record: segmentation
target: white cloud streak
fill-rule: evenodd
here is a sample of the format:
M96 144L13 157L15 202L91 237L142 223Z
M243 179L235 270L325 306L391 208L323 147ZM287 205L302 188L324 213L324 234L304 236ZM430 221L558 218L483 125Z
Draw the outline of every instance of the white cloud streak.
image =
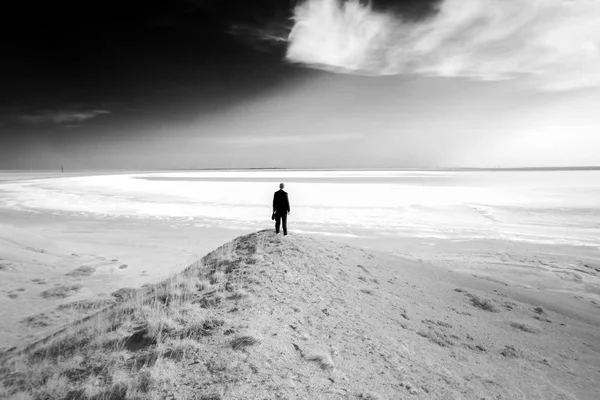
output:
M23 122L31 124L50 123L58 123L56 124L67 123L81 122L106 114L110 114L110 111L106 110L94 109L95 110L74 111L70 110L48 111L35 114L25 115L20 116L19 119Z
M288 38L287 60L339 72L380 75L395 74L416 74L447 77L465 77L483 80L499 80L525 77L537 87L548 90L564 90L600 86L600 0L442 0L437 13L425 21L408 22L390 13L375 12L369 4L362 4L357 0L306 0L295 8L294 26Z

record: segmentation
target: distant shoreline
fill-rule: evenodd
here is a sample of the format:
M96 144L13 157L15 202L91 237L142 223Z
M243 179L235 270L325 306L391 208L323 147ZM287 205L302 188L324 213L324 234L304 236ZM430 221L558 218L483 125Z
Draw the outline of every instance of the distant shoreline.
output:
M239 168L207 168L185 169L140 169L136 170L120 169L77 169L61 171L53 169L23 170L24 169L0 169L0 174L5 173L46 173L48 174L55 173L67 175L76 174L91 174L98 175L106 173L117 174L148 173L177 172L185 172L226 171L333 171L397 171L452 172L475 172L480 171L489 172L550 171L600 171L600 166L574 166L570 167L500 167L496 168L488 167L458 167L436 168L279 168L269 167Z
M595 171L600 170L600 166L592 166L590 167L526 167L504 168L452 168L440 169L440 171Z

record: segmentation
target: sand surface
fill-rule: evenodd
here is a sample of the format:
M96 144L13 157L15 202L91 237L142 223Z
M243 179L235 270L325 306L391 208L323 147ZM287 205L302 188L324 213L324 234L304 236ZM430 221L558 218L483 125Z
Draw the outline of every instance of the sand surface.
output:
M331 219L319 219L329 210L306 199L295 207L289 223L292 235L284 240L264 232L231 244L208 257L249 257L235 253L240 245L259 248L260 284L252 290L252 303L236 323L268 339L260 347L269 357L254 362L264 367L259 383L288 398L351 398L361 393L386 398L515 398L598 399L599 381L600 249L597 244L598 210L585 202L562 209L557 204L540 209L458 205L452 208L410 206L387 227L385 215L373 210L373 225L362 224L371 212L351 205ZM215 248L243 234L270 227L267 205L231 204L215 195L197 207L187 182L176 182L181 198L169 193L129 194L123 185L133 178L121 174L115 187L110 176L100 175L88 182L86 174L76 174L63 181L64 175L12 173L0 176L0 348L32 343L118 300L114 291L153 284L179 272ZM224 383L214 386L205 386L237 399L249 386L233 389ZM206 183L230 191L256 182L218 182L213 180ZM485 311L472 305L473 296L488 300L495 312ZM310 188L323 187L299 177L297 183ZM296 361L286 366L276 359L283 354ZM316 362L311 351L323 355L326 364ZM326 187L343 188L327 177ZM221 218L206 218L214 210ZM248 202L266 202L256 196ZM275 178L266 175L265 185Z
M255 254L261 262L249 269L259 282L252 288L253 302L241 319L247 328L262 335L264 341L259 349L250 351L250 356L261 369L256 379L284 398L349 398L360 394L392 399L413 395L418 398L449 399L467 398L540 399L597 399L600 395L600 315L592 303L583 303L574 308L564 303L564 296L534 296L529 289L476 278L469 273L453 272L422 262L309 237L277 237L270 231L241 238L214 253L215 261L241 259L242 264ZM233 390L230 398L236 398L247 390L253 394L250 384ZM474 306L473 298L489 303L490 310Z
M592 302L569 303L569 295L558 292L550 295L534 289L474 277L471 272L457 271L385 252L359 248L317 237L293 235L284 238L269 230L242 236L220 247L189 267L166 290L149 287L139 299L122 305L129 312L120 314L119 328L100 335L96 341L103 353L114 347L113 361L117 365L142 365L140 371L130 368L111 373L127 383L127 396L143 391L145 398L207 399L509 399L570 399L593 400L600 398L600 315ZM95 394L108 380L93 376L81 382L71 371L80 369L76 363L91 362L101 356L90 343L77 351L91 351L75 360L46 358L44 367L73 378L52 389L54 393L81 388ZM203 316L202 334L181 342L169 338L189 319L179 321L180 315ZM166 309L158 328L168 336L160 344L145 337L155 330L157 310L151 303ZM47 349L66 346L82 334L68 331L45 345ZM162 383L136 383L142 372ZM163 349L160 358L150 357L161 345ZM42 346L36 354L53 354Z

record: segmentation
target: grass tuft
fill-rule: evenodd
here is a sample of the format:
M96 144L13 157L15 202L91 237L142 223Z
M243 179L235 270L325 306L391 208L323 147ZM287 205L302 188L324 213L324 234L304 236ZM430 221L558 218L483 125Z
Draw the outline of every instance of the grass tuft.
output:
M223 397L219 394L214 393L212 394L201 395L200 400L221 400L222 398Z
M420 336L428 339L432 342L442 347L450 347L454 345L454 342L451 340L444 334L434 330L428 331L420 331L416 333Z
M38 398L51 400L56 399L56 400L64 398L70 390L70 386L67 378L58 374L55 374L49 378L42 387L38 389L35 397Z
M249 293L246 290L242 289L236 289L228 296L227 297L228 300L233 300L238 301L246 299L250 297Z
M134 298L135 296L138 292L136 289L130 288L121 288L110 294L117 300L115 301L121 302Z
M381 400L381 396L378 395L378 394L371 392L363 392L358 395L358 398L362 400Z
M541 331L537 328L523 323L519 323L513 322L509 324L512 327L519 330L530 333L538 333Z
M65 298L75 294L81 289L82 285L80 284L76 284L72 285L64 285L58 286L54 288L43 291L40 295L44 298Z
M498 309L496 308L491 300L483 298L480 298L479 296L471 294L467 294L467 296L470 300L471 304L475 307L489 312L498 312Z
M243 349L244 348L259 344L261 341L257 338L253 336L247 335L249 336L242 336L235 339L230 342L231 347L235 350Z
M85 300L77 301L65 304L58 305L58 310L69 310L86 311L91 310L102 309L108 306L115 304L115 300L109 299L99 299L95 300Z
M507 358L517 358L521 355L519 355L519 351L512 346L508 346L508 345L499 353L503 356Z
M96 270L96 268L95 267L87 266L82 266L66 274L68 276L73 277L77 277L90 276L94 274Z

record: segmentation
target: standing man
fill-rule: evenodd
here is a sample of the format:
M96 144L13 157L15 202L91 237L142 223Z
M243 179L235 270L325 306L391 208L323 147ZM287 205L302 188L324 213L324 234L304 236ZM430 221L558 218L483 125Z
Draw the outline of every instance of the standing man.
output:
M287 216L290 212L290 208L288 196L287 192L283 190L285 186L282 182L279 186L281 190L279 190L274 193L273 204L273 212L275 215L276 224L275 225L276 234L278 234L280 227L282 221L283 223L283 233L285 237L287 234Z

